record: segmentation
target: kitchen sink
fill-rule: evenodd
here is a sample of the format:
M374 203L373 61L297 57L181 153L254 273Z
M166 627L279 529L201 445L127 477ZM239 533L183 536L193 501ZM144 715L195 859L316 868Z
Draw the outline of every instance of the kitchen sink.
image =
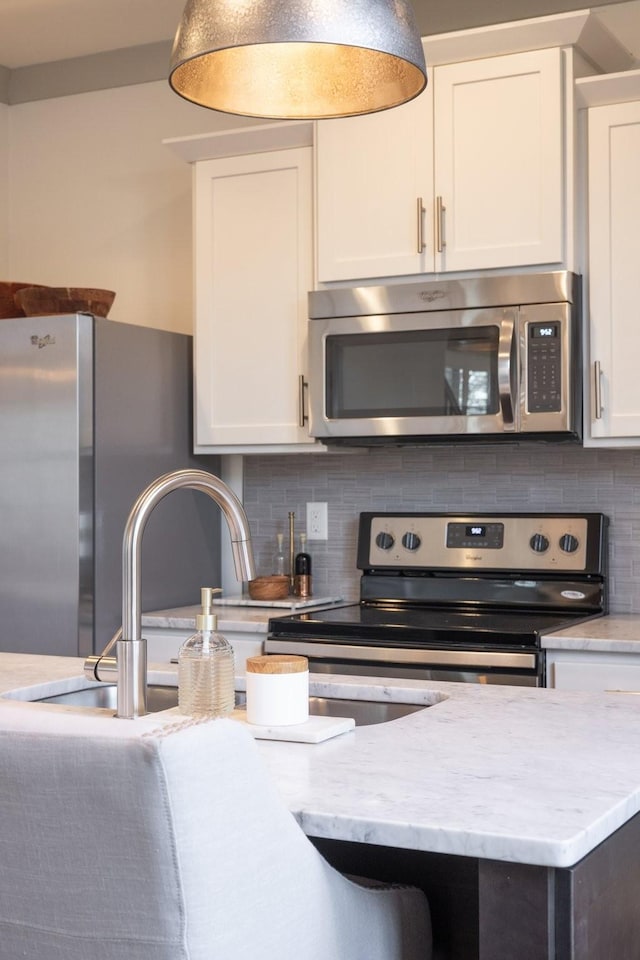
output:
M117 705L117 688L115 684L102 684L55 695L39 698L35 702L51 703L85 707L116 709ZM177 687L168 685L148 684L147 707L149 712L157 712L177 706L178 700L178 692Z
M411 704L383 701L373 701L338 698L329 698L310 696L309 701L309 713L313 716L344 717L353 718L356 726L363 726L388 722L424 709L430 705L420 704ZM245 705L245 693L236 694L236 705L240 707Z
M385 701L372 701L337 698L316 697L312 696L309 700L309 713L314 716L352 717L355 721L356 726L361 726L388 722L426 708L429 704L410 704ZM117 689L115 684L103 684L40 698L36 702L85 707L116 709ZM148 712L157 712L177 706L178 700L178 691L176 686L148 684ZM236 707L243 708L247 700L243 691L236 694Z

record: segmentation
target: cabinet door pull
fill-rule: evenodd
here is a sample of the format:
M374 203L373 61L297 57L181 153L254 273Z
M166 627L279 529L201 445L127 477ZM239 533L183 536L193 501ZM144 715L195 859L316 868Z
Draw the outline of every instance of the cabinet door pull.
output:
M423 204L423 198L418 196L417 201L417 250L418 254L423 253L426 248L426 245L424 239L424 220L425 208Z
M442 253L446 243L444 236L444 215L446 208L443 202L442 196L436 196L436 245L438 253Z
M602 403L602 378L601 365L599 360L594 361L594 417L596 421L602 419L603 408Z
M299 378L299 426L304 427L308 421L308 415L305 408L305 391L308 385L302 373Z

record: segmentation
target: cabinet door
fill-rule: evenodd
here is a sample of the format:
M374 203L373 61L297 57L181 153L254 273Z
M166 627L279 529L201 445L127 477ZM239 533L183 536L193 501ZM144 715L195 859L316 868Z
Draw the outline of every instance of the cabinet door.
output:
M591 363L589 382L591 390L591 438L633 438L640 444L640 392L638 388L638 356L640 352L640 326L638 322L638 305L640 301L640 274L638 252L638 226L640 222L640 189L638 183L640 164L640 100L592 108L588 110L589 308Z
M441 66L433 71L435 142L435 194L444 209L441 218L436 269L449 271L561 262L564 256L563 177L563 74L561 49L554 48Z
M588 654L565 655L567 654L548 659L547 671L548 685L556 689L569 690L620 692L634 693L640 691L640 663L632 658L622 655L606 660L596 656L589 658Z
M320 282L411 274L433 269L432 222L432 170L431 93L428 87L418 98L402 106L373 115L318 122L316 132L316 195L317 277Z
M195 389L196 452L246 452L318 446L310 439L306 427L300 427L301 378L306 368L307 293L312 287L312 214L311 147L198 162L195 173L195 248L196 270Z

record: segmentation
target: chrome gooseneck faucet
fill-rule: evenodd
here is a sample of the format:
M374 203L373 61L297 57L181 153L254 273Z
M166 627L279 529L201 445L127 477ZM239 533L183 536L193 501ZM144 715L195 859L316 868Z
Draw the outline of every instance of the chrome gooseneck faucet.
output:
M146 641L141 635L141 556L142 538L147 521L154 508L166 495L175 490L188 488L203 492L212 498L222 509L231 535L232 552L237 580L251 580L255 576L253 555L248 521L241 503L227 485L215 475L199 470L185 469L166 474L153 481L140 495L131 510L126 524L123 541L123 566L122 627L111 642L116 644L116 658L106 657L108 646L101 657L89 657L85 662L85 673L93 679L112 680L115 671L117 676L117 717L130 719L147 714L147 668Z

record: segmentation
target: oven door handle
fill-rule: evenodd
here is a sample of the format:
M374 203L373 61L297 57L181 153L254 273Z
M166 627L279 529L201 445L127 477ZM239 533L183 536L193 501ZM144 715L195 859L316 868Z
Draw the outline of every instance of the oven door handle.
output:
M515 431L514 404L514 384L513 365L515 361L514 345L515 329L515 310L505 310L500 326L498 350L498 377L499 399L504 431Z
M282 640L267 638L265 642L265 653L280 653L305 656L313 660L335 660L422 665L453 666L457 665L524 669L536 669L536 655L525 653L470 651L396 648L345 644L326 643L320 641Z

